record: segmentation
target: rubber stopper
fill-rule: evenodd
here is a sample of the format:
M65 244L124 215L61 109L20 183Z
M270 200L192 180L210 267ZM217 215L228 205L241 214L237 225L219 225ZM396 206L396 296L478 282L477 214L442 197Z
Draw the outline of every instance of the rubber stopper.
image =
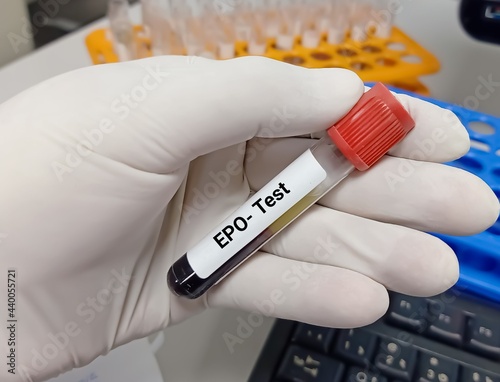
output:
M328 135L344 155L358 170L363 171L371 167L379 160L394 146L402 140L415 125L414 120L392 93L381 83L377 83L373 88L364 93L356 105L337 123L327 130Z

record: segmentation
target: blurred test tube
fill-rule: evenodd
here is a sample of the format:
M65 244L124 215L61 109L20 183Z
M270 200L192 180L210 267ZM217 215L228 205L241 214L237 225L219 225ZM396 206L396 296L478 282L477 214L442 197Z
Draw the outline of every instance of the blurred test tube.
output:
M155 56L166 54L171 54L169 44L170 28L167 10L168 4L166 0L141 0L142 14L143 25L146 36L150 38L152 55Z
M254 0L247 3L244 10L246 22L248 27L247 31L248 35L246 39L247 43L247 50L250 55L264 55L267 50L267 33L276 34L278 33L279 28L275 28L274 32L271 25L266 24L268 22L274 23L273 19L267 19L268 15L264 1L258 0ZM268 25L271 29L267 30Z
M136 59L136 43L135 45L133 26L129 14L129 5L127 0L109 0L108 5L108 16L110 24L111 36L115 53L117 54L119 61L126 61Z
M394 18L395 14L394 5L391 6L389 1L385 0L372 0L372 12L370 16L370 21L374 27L375 30L374 33L376 37L383 38L385 39L390 37L392 33L392 29L394 22Z
M217 22L219 26L217 33L218 37L217 46L218 53L218 57L222 59L227 59L235 57L235 45L237 40L236 36L236 32L234 22L234 8L230 8L226 8L217 10L215 12L216 23Z
M304 20L301 16L300 12L303 8L301 7L303 0L288 0L283 2L283 5L281 9L282 24L281 29L276 39L276 47L281 50L290 50L293 48L295 40L295 36L299 35L303 32Z
M198 21L193 18L187 18L176 19L176 23L177 29L181 38L186 54L192 56L202 56L206 55L204 49L203 42L199 34L199 28Z
M194 10L191 4L188 3L184 0L169 0L169 7L171 23L171 27L182 47L183 53L194 56L199 56L203 55L204 48L203 47L203 42L200 35L201 29L200 31L199 19L194 14Z
M328 9L328 21L323 21L326 25L327 41L330 44L335 45L340 44L344 42L350 25L350 16L347 2L343 0L329 0L330 5Z
M325 5L326 2L322 0L307 0L300 4L301 8L299 16L303 19L301 36L302 46L309 48L314 48L318 47L320 42L322 33L325 31L323 23L319 21L324 17L324 13L327 8Z
M356 42L364 42L371 33L383 39L390 36L394 19L387 5L388 0L212 0L141 0L143 7L143 22L146 33L151 39L153 54L184 54L223 59L233 58L236 54L235 48L237 41L246 41L249 55L263 55L267 52L268 38L275 38L277 48L283 50L293 50L296 37L300 35L302 44L305 48L315 48L319 46L322 36L326 34L326 39L329 44L336 45L344 42L349 31L351 39ZM126 56L131 51L129 41L123 32L116 40L121 42L122 56ZM120 4L123 9L125 0L109 0ZM120 29L115 22L114 35ZM131 30L129 23L126 29ZM116 20L124 18L115 17Z
M190 32L190 41L194 42L189 44L189 55L193 55L213 59L215 59L217 55L217 46L219 37L217 32L219 26L215 15L209 5L209 0L191 0L190 9L191 18L190 18L188 34Z
M331 22L331 17L333 13L334 4L334 0L320 0L316 6L316 16L314 21L316 28L322 33L326 33Z
M224 59L234 58L235 54L235 41L234 34L230 28L230 23L227 19L228 14L220 14L208 5L205 2L203 12L200 18L204 51L203 55L206 57Z
M219 23L223 26L218 32L220 37L219 47L218 51L221 58L230 58L234 57L235 51L235 44L238 42L246 42L249 55L260 55L264 54L267 48L267 42L262 27L262 4L261 0L244 0L236 2L232 2L232 7L226 7L225 12L218 12Z
M175 25L184 46L185 53L191 56L195 56L209 58L213 59L218 58L230 58L234 53L234 46L227 43L227 39L222 28L221 20L218 17L213 7L211 7L212 2L208 0L192 0L188 2L184 0L174 0L176 4Z
M141 8L142 19L142 23L146 36L150 38L151 36L153 26L154 22L154 17L159 0L140 0Z
M370 22L370 16L372 13L372 9L371 2L367 0L359 0L349 3L350 23L351 40L358 42L363 42L367 39L371 25Z
M282 27L282 8L284 7L283 0L262 0L259 5L259 9L261 10L258 14L258 23L262 31L263 35L267 38L276 38L280 32Z

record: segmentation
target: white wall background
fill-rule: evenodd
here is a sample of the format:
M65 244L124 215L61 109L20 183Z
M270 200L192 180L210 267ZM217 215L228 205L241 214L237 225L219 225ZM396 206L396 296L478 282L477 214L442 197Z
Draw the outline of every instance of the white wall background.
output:
M31 36L27 33L30 29L24 29L29 21L28 17L27 6L24 0L1 0L0 5L0 66L1 66L31 51L33 47ZM14 45L8 38L15 40Z
M441 71L437 74L423 78L423 82L430 88L433 97L462 105L468 96L474 96L475 90L480 83L480 77L485 78L491 77L495 82L500 82L500 45L487 44L474 40L464 32L459 22L458 7L460 0L400 0L401 5L401 13L396 16L396 24L427 49L436 55L441 63ZM496 86L487 99L480 100L477 110L500 116L500 86Z

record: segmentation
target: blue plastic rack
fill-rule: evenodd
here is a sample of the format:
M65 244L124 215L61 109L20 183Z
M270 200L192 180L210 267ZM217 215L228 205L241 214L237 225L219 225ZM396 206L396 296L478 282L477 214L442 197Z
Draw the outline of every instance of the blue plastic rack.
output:
M495 301L500 302L500 217L494 225L485 231L477 235L460 237L432 233L443 240L454 250L458 257L460 265L460 278L455 287L460 288ZM419 95L395 88L391 88L391 90L420 98L452 111L456 114L467 129L471 140L471 148L467 154L461 158L447 164L470 172L481 178L492 188L496 195L500 200L500 118L424 96ZM477 128L478 124L482 125L482 129Z

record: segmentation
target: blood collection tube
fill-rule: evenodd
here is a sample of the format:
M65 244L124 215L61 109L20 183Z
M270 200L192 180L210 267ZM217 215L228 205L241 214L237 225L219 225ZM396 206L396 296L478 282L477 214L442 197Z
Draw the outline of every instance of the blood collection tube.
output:
M133 25L130 19L129 12L129 5L127 0L110 0L108 3L108 15L114 51L117 56L119 61L128 61L136 58L136 47L134 39Z
M173 264L166 275L169 287L174 294L191 299L198 298L227 275L340 182L355 169L362 171L367 170L386 154L390 148L402 140L415 124L411 117L387 88L379 83L365 93L350 112L338 122L327 130L327 134L306 151L250 198L238 209L228 217L196 245Z

